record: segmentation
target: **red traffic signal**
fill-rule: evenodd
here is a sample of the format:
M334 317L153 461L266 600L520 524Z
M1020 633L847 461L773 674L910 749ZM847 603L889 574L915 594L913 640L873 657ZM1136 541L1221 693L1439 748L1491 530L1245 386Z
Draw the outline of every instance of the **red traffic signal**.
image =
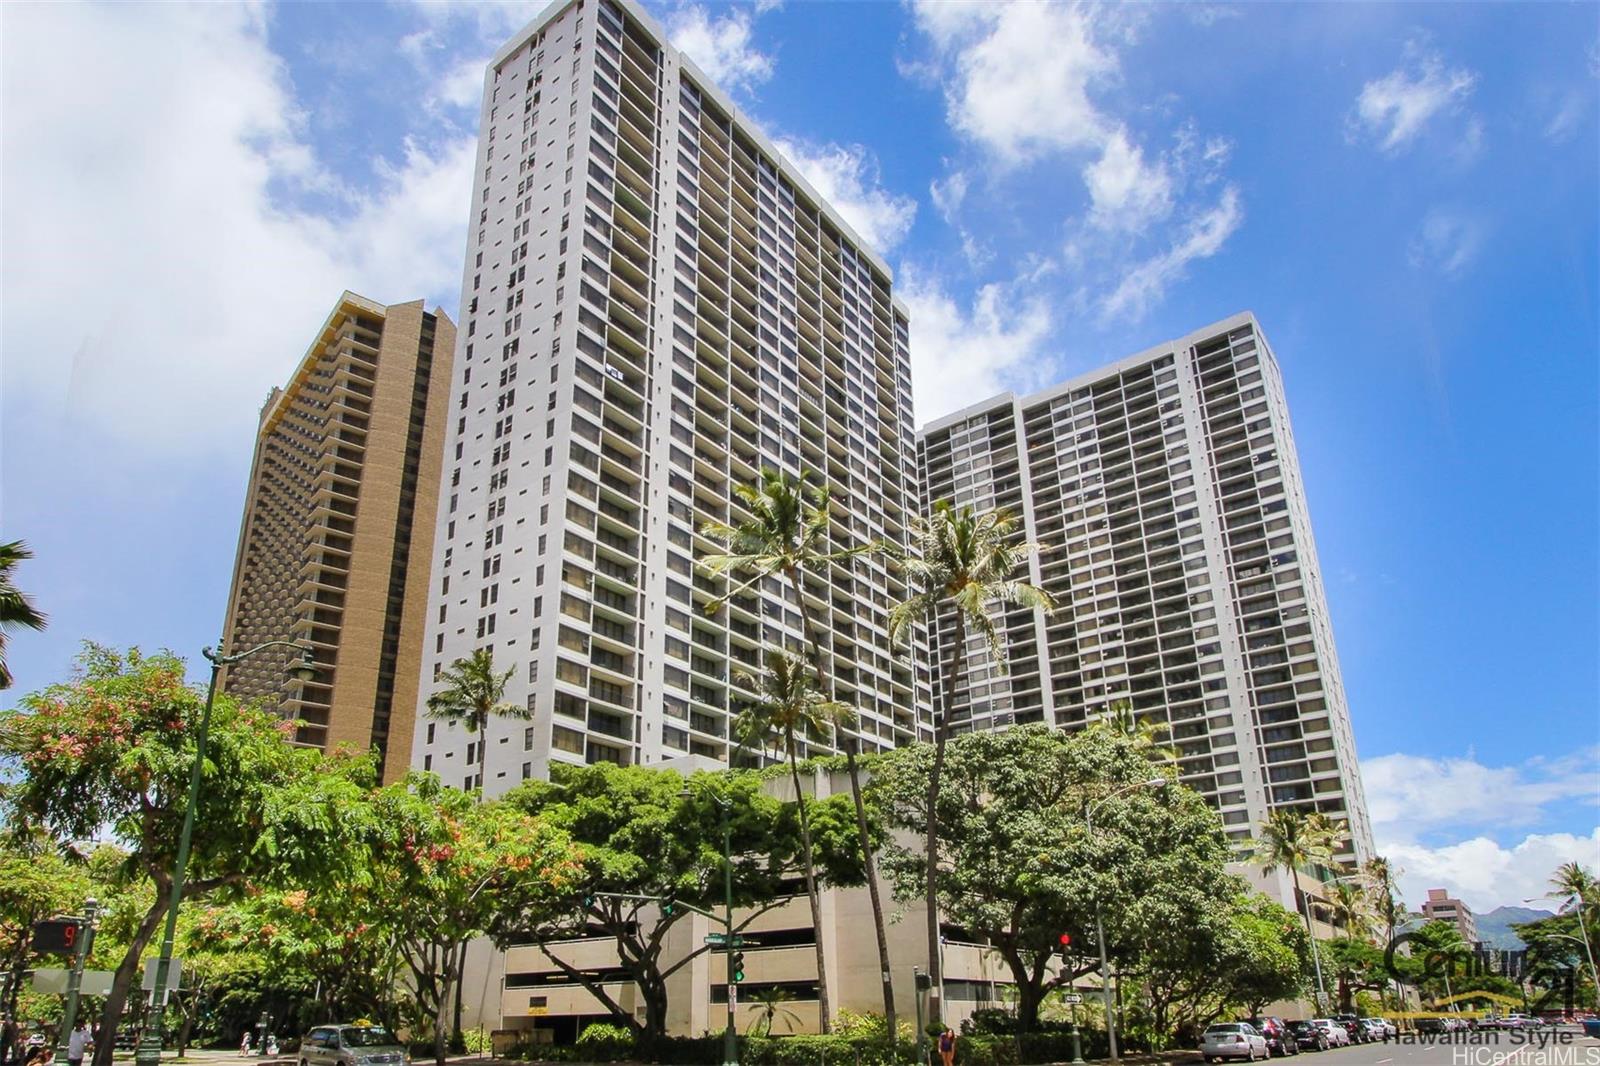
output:
M1068 933L1062 933L1059 937L1059 943L1064 947L1069 946L1071 942L1071 935Z

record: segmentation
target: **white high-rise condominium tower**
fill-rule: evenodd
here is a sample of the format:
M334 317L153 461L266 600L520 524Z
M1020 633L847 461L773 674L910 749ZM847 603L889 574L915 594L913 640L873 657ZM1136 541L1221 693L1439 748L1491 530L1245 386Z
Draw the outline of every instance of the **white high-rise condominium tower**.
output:
M491 648L498 668L514 670L507 698L533 710L532 721L496 720L482 737L441 721L419 720L411 760L453 784L474 784L480 742L487 744L484 788L491 794L546 771L550 761L649 763L688 753L724 762L734 756L728 728L743 699L736 672L758 669L763 647L801 644L798 607L777 580L749 590L712 617L703 608L727 586L697 573L694 560L714 547L698 534L703 522L745 518L732 492L768 466L825 480L832 488L835 543L905 542L918 496L905 310L893 299L887 267L630 0L578 0L555 4L496 54L486 75L419 697L435 692L439 670L478 648ZM904 587L878 557L842 565L807 598L831 648L839 695L858 707L868 750L915 740L932 691L915 649L891 649L883 623Z
M1126 700L1137 718L1164 726L1160 740L1176 748L1184 781L1213 800L1232 839L1245 841L1273 807L1313 808L1350 825L1345 860L1363 861L1372 854L1371 834L1334 642L1278 365L1252 314L1242 314L1029 397L1005 394L932 423L919 436L928 499L1008 507L1022 518L1025 540L1041 545L1029 578L1052 594L1059 608L1050 615L1014 611L1006 618L1010 672L1001 674L977 640L967 649L974 666L956 697L957 730L1035 721L1076 729ZM943 619L933 644L954 639L951 619Z

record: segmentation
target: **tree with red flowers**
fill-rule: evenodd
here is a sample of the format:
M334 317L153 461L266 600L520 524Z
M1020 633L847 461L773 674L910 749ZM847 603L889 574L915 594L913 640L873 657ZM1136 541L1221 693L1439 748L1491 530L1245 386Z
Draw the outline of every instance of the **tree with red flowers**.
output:
M448 1012L470 940L503 933L503 916L542 910L571 892L580 870L569 837L547 819L501 802L478 803L473 794L442 786L433 774L415 774L374 794L368 849L370 872L362 891L369 936L389 939L406 965L418 1011L432 1020L436 1062L444 1066L449 1032Z
M124 876L148 878L157 891L133 930L103 1009L95 1066L110 1066L115 1034L144 953L165 915L204 696L187 683L183 661L169 653L151 655L87 644L72 679L23 698L19 708L0 714L0 760L12 764L16 776L4 795L6 819L19 828L41 830L63 844L108 834L126 853ZM249 887L305 885L341 876L362 850L350 843L363 830L374 773L370 758L330 757L289 743L295 724L218 695L213 712L183 900L239 894Z

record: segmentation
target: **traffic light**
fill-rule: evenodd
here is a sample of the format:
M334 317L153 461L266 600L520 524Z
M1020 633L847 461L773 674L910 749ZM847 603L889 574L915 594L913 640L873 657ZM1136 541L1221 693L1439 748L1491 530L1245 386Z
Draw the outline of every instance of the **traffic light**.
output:
M674 893L669 893L662 899L661 906L662 916L671 917L674 913L676 902Z
M75 952L78 944L78 939L82 932L82 923L74 919L51 919L35 922L33 928L32 948L34 952L42 954L56 953L69 955Z
M591 909L594 905L596 901L596 897L591 894L582 896L582 901L584 909Z
M1071 938L1070 933L1062 932L1058 938L1062 954L1065 956L1070 952Z
M735 951L732 955L730 961L730 970L731 980L735 983L743 982L745 978L744 963L744 953L741 951Z

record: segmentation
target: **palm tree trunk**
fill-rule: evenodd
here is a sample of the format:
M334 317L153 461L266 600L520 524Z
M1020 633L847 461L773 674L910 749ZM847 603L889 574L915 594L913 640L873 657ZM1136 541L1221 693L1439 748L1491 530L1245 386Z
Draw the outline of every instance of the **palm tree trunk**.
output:
M1300 899L1301 908L1316 971L1315 976L1317 983L1315 997L1317 1010L1323 1009L1322 997L1325 991L1321 986L1321 973L1317 947L1311 921L1311 907L1309 895L1301 890L1298 869L1291 865L1290 869L1294 888Z
M844 749L861 850L864 876L868 889L878 953L887 1033L893 1042L897 1022L885 919L877 873L876 858L871 843L869 824L864 805L856 749L859 743L858 735L847 738ZM787 573L796 594L804 632L811 648L814 666L820 687L830 700L835 698L835 692L818 634L805 601L799 572L791 570Z
M786 740L792 780L796 791L796 800L801 830L805 879L814 930L818 977L819 1024L822 1034L831 1033L831 1016L828 989L824 935L819 896L817 891L809 819L799 776L793 729L786 730Z
M937 1005L937 1010L930 1010L930 1021L940 1020L944 1006L942 996L943 986L940 921L938 902L938 827L937 807L948 736L948 727L963 669L966 626L964 614L957 608L955 622L955 636L945 675L944 707L934 721L934 760L928 783L925 840L926 878L925 896L929 958L930 997Z

